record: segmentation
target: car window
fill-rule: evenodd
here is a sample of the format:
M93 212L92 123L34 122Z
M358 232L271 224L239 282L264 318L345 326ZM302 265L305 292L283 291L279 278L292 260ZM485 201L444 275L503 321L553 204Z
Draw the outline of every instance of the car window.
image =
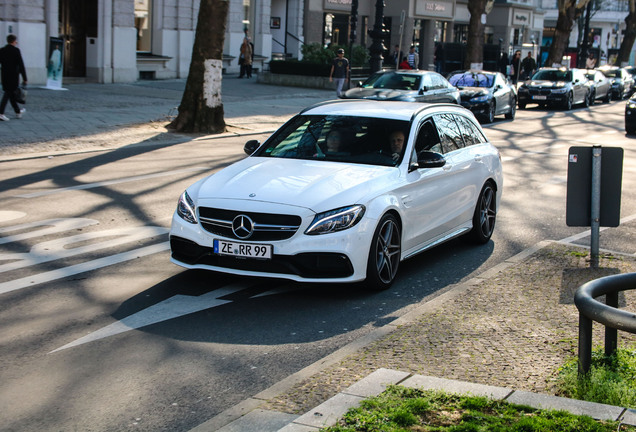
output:
M434 74L430 74L430 76L432 84L432 88L437 89L442 89L446 87L444 80L440 75Z
M439 114L433 116L433 118L437 127L443 153L448 153L464 147L464 144L461 133L453 115L449 113Z
M433 83L431 79L431 76L427 74L421 76L422 81L421 83L423 87L425 87L427 90L432 88L433 87Z
M433 151L441 153L442 149L440 139L436 128L431 119L427 119L427 120L423 122L418 132L414 148L416 153L419 153L426 150Z
M254 155L262 157L319 160L389 166L394 166L402 159L408 139L409 122L400 120L380 119L372 117L362 117L329 115L317 116L299 115L288 122L263 144ZM393 157L394 150L389 142L395 133L401 133L403 137L403 146L398 152L398 158Z
M466 146L478 144L486 142L486 140L482 133L472 121L466 117L460 115L456 115L455 118L462 135L464 142Z
M462 74L455 74L449 78L449 82L453 85L459 87L493 87L494 76L493 74L475 73L464 73Z

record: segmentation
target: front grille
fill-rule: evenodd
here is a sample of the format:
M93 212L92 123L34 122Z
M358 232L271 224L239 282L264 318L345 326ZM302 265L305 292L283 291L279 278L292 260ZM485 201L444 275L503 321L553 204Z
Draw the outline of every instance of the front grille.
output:
M533 88L529 89L529 93L532 95L543 95L547 96L551 94L551 90L549 89L531 89Z
M301 217L296 215L289 215L240 211L203 207L199 208L199 219L203 228L210 233L229 238L234 239L254 241L269 241L284 240L293 236L297 231L302 221ZM240 239L232 232L232 222L238 215L244 215L249 217L254 223L254 233L247 239Z

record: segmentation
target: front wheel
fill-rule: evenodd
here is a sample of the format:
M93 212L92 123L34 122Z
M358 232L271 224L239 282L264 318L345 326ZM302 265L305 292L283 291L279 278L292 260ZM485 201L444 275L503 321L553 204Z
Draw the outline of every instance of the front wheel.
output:
M496 109L494 101L489 104L488 108L488 112L486 114L484 118L485 123L492 123L494 122L495 114Z
M491 182L489 182L484 185L479 196L473 217L473 228L467 235L469 239L475 243L484 244L488 242L493 234L496 218L496 192Z
M398 222L396 217L390 214L386 214L380 221L373 236L368 258L366 286L371 289L377 291L386 289L390 287L395 279L398 269L401 257L401 235Z
M563 105L563 109L566 110L571 110L572 108L572 94L568 93L568 94L566 97L566 99Z

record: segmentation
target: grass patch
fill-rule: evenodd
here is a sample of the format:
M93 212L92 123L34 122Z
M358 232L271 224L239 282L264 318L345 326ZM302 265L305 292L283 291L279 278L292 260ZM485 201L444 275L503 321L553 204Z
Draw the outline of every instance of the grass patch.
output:
M636 352L620 347L612 357L606 357L603 349L597 349L593 351L590 371L583 377L578 377L578 358L570 359L561 369L558 375L557 384L559 391L559 395L571 398L631 408L636 408Z
M636 431L635 427L620 426L615 422L604 422L595 420L587 416L578 416L562 411L540 410L525 406L510 404L506 402L491 400L485 397L463 396L396 386L389 386L386 391L376 397L363 401L360 407L352 409L334 426L321 430L325 432L430 432L437 431L460 432L480 432L484 431L501 432L599 432Z

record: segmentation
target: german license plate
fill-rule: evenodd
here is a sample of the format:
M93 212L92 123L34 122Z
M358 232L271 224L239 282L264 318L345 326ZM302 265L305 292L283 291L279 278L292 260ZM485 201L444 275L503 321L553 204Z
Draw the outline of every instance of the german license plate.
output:
M215 254L230 256L250 258L271 259L272 257L272 245L255 244L249 243L234 242L216 239L213 240L213 250Z
M546 100L547 98L547 96L543 95L535 95L534 97L533 95L533 100Z

